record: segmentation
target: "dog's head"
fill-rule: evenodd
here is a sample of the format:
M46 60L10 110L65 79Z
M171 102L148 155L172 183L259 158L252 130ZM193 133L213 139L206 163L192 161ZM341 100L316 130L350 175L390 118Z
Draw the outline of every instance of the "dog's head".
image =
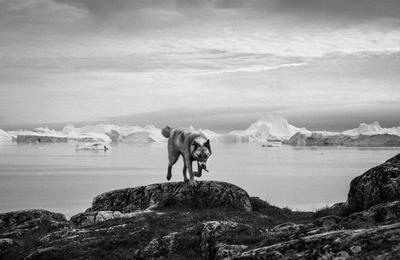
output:
M210 144L210 140L204 137L196 137L191 144L190 150L192 155L194 159L198 161L199 165L203 168L206 169L206 164L208 159L211 155L212 154Z

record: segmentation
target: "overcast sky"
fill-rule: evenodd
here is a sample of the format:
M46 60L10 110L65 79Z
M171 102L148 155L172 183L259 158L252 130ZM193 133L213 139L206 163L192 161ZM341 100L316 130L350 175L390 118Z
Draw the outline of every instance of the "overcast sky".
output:
M153 122L157 124L186 124L223 130L243 127L265 111L278 111L299 126L333 130L344 129L364 121L378 120L385 126L400 125L400 1L396 0L269 0L43 0L0 0L0 128L53 123L67 123L104 120L130 124Z

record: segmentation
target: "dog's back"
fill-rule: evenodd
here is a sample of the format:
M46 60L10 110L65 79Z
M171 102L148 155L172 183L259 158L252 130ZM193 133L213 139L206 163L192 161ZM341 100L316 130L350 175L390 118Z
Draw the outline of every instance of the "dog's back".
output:
M169 149L177 150L183 153L186 147L186 150L190 145L190 144L194 139L198 137L202 137L206 138L203 134L195 130L182 128L172 128L168 126L166 126L166 127L162 129L162 135L170 140L168 141L169 147Z

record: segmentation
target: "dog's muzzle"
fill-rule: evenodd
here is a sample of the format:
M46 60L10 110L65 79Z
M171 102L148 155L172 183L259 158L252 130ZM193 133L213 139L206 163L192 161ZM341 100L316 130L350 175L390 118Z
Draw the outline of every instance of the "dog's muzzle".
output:
M204 169L207 167L206 162L207 161L198 161L199 166Z

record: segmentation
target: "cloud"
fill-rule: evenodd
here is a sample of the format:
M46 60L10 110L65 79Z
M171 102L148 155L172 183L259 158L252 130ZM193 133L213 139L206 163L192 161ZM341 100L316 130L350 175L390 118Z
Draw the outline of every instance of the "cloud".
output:
M188 107L199 109L206 103L210 106L225 106L233 103L236 107L267 104L273 106L289 103L300 106L331 103L340 104L355 100L384 102L399 98L399 91L394 88L400 81L397 75L399 70L398 55L400 51L399 1L345 0L326 1L308 0L251 0L247 1L231 0L135 0L0 0L0 119L4 122L20 121L89 120L97 118L150 111ZM33 93L28 96L22 93Z
M220 9L240 11L254 11L272 14L280 13L285 14L308 16L312 18L321 17L336 17L339 19L347 18L350 20L367 20L383 18L394 18L398 19L398 14L400 11L400 3L396 0L383 0L379 1L373 0L338 0L332 1L310 0L250 0L246 1L236 0L165 0L161 1L153 0L139 0L135 1L125 0L116 0L112 1L102 0L54 0L61 3L73 5L90 10L90 12L96 15L101 15L128 10L134 11L144 9L175 9L184 12L191 10L201 11L203 9Z

